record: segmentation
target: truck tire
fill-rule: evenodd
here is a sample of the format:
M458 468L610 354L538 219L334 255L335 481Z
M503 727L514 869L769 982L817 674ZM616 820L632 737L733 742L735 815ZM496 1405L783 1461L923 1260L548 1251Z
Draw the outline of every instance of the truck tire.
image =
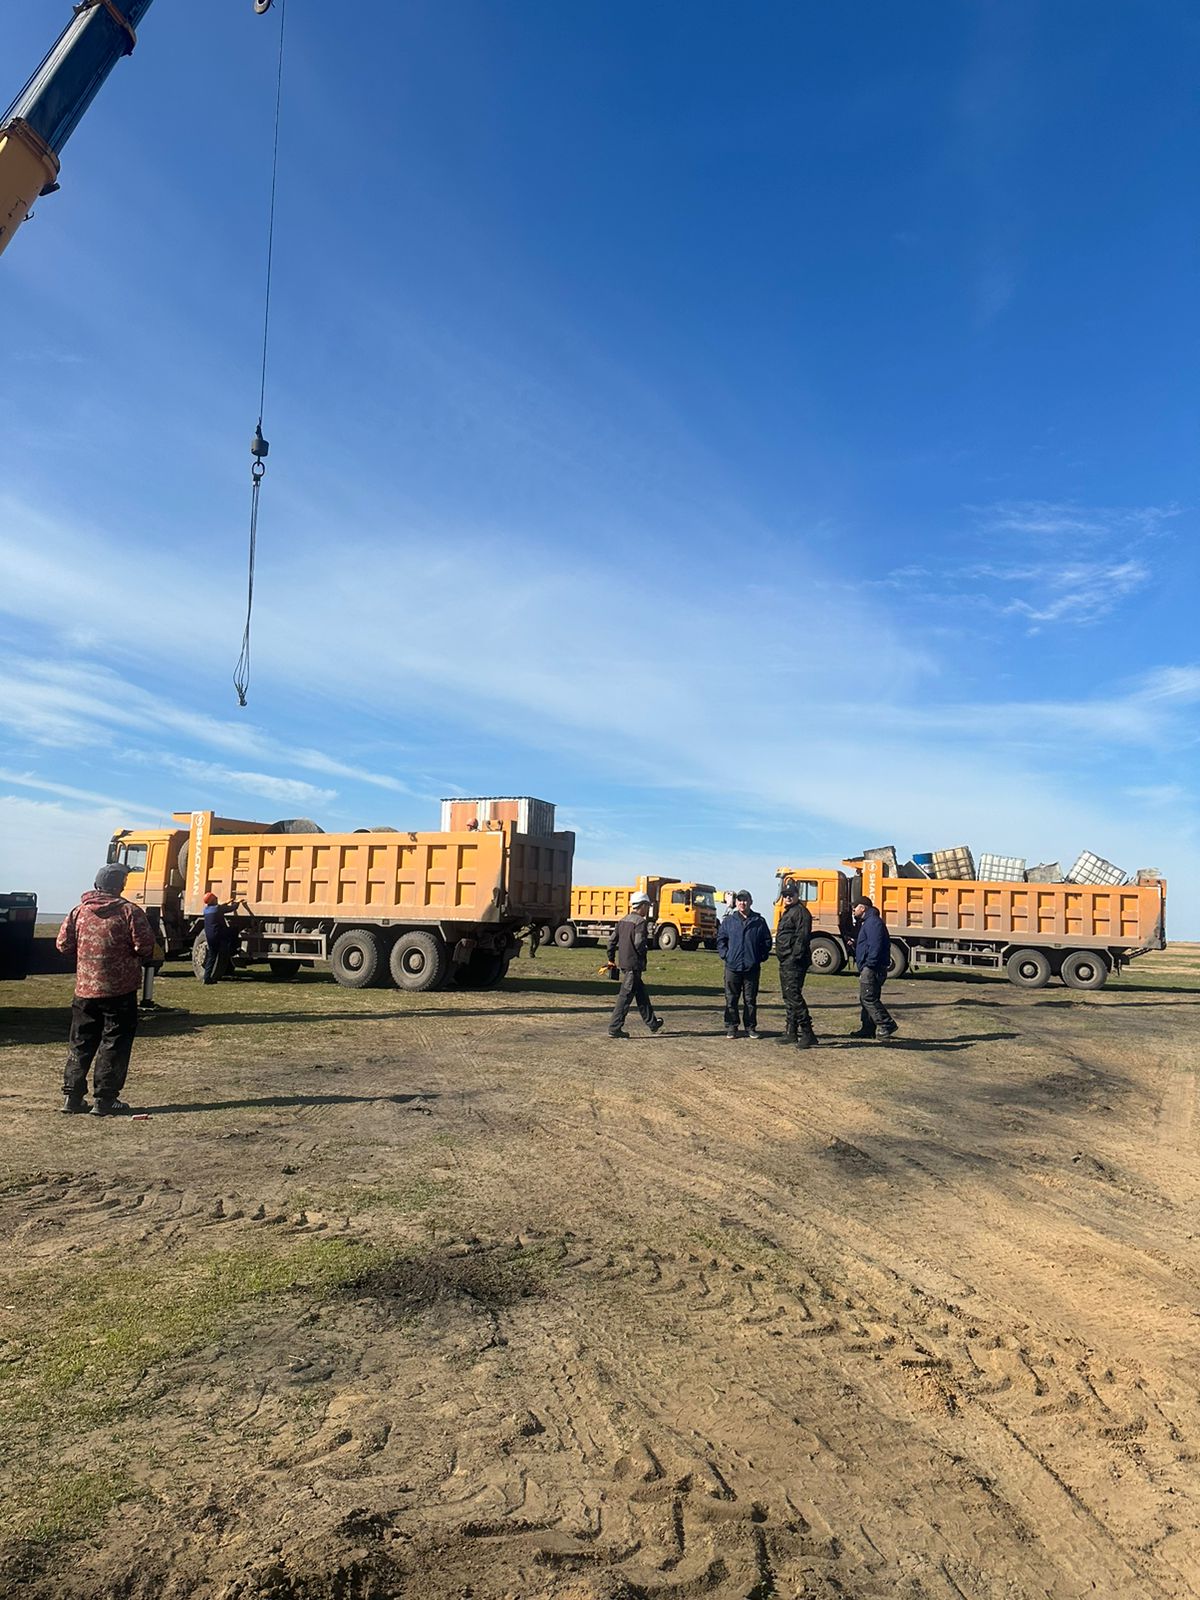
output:
M207 946L207 939L202 931L194 937L191 954L193 973L198 980L203 981Z
M845 954L841 946L831 938L819 935L810 941L810 969L814 975L835 975L841 971L845 964Z
M659 928L656 935L656 943L659 950L664 951L673 951L679 944L679 932L673 925L667 924Z
M478 950L473 952L469 960L457 969L455 976L456 985L462 989L478 991L494 988L502 981L508 970L510 960L504 953Z
M574 924L567 921L556 929L554 935L554 943L561 948L573 948L578 944L579 940L578 932Z
M295 977L301 969L302 963L297 959L285 957L273 957L268 959L268 967L273 979L287 980Z
M409 992L422 992L438 988L445 978L449 963L448 951L440 935L432 931L414 930L400 935L392 948L389 964L391 978L396 987Z
M680 939L680 948L689 953L694 952L700 948L701 941L697 938Z
M889 963L886 977L893 979L904 977L909 971L910 959L907 946L892 940L890 947Z
M359 989L369 987L377 981L384 966L384 946L380 935L372 928L352 928L342 933L335 941L330 951L329 962L335 981L341 986Z
M1077 950L1067 954L1062 963L1061 976L1065 985L1076 989L1095 990L1103 987L1109 975L1108 964L1102 952L1089 950Z
M1006 973L1010 982L1017 986L1030 989L1039 989L1046 986L1051 976L1051 964L1044 952L1030 948L1015 950L1008 958L1006 964Z

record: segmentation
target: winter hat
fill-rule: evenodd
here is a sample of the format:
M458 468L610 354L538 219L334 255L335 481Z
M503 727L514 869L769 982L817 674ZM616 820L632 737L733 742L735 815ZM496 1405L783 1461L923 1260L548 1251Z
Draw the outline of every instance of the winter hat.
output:
M96 890L112 894L119 895L124 886L129 873L128 867L119 863L110 863L101 867L95 876L94 885Z

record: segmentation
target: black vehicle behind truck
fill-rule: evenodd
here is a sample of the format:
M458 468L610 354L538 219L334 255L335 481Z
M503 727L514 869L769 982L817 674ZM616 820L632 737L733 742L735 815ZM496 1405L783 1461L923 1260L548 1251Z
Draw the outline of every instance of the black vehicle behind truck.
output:
M12 891L0 894L0 981L23 980L30 971L37 915L37 898L34 892Z

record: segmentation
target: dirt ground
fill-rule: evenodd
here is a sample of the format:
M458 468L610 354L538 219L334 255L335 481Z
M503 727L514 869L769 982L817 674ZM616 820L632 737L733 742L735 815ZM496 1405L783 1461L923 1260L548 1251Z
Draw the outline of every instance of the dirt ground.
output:
M923 975L888 986L900 1039L886 1047L847 1040L858 1019L852 979L809 982L821 1049L804 1054L722 1035L715 956L661 955L648 975L668 1029L609 1042L596 951L544 952L489 995L344 991L321 977L201 986L182 970L159 981L165 1010L140 1035L127 1095L148 1120L65 1118L56 1113L70 979L48 976L0 987L0 1239L1 1588L45 1600L366 1600L879 1597L942 1599L1200 1596L1200 1117L1197 1113L1200 946L1175 945L1100 992L1021 991L990 977ZM765 986L764 1027L782 1026L773 974Z

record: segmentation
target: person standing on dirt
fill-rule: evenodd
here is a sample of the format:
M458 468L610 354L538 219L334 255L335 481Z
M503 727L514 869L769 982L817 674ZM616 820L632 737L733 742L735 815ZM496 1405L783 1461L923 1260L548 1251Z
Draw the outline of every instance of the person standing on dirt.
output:
M870 899L864 896L852 907L857 929L855 958L859 973L860 1027L851 1037L876 1040L880 1043L888 1043L898 1030L896 1023L882 1003L881 990L887 978L890 958L890 938L882 918Z
M772 936L764 918L752 909L752 896L748 889L736 892L734 911L722 919L717 936L717 950L724 962L725 1022L727 1039L739 1038L739 1021L743 1021L747 1038L757 1041L757 1001L762 963L772 951Z
M138 991L144 966L153 964L155 945L154 933L143 909L121 898L129 868L116 862L102 867L96 876L94 889L83 894L78 905L65 918L55 942L59 952L76 960L76 978L63 1087L65 1114L125 1115L131 1108L119 1098L126 1080L138 1019ZM93 1073L94 1104L89 1108L85 1098L89 1071Z
M610 1038L628 1038L623 1026L631 1006L636 1004L640 1017L652 1035L658 1033L664 1025L663 1020L656 1016L642 977L646 967L651 903L648 895L640 890L631 896L629 913L616 924L607 947L608 962L620 968L621 984L609 1023L608 1032Z
M217 983L223 975L231 975L231 961L234 938L226 917L226 908L220 904L216 895L210 891L204 897L204 929L206 944L203 982L207 985Z
M811 913L801 899L798 884L789 880L780 890L784 908L776 929L775 946L779 964L781 991L785 1007L785 1031L777 1043L807 1049L819 1043L813 1031L811 1017L803 995L803 987L811 962L810 950L812 927Z

